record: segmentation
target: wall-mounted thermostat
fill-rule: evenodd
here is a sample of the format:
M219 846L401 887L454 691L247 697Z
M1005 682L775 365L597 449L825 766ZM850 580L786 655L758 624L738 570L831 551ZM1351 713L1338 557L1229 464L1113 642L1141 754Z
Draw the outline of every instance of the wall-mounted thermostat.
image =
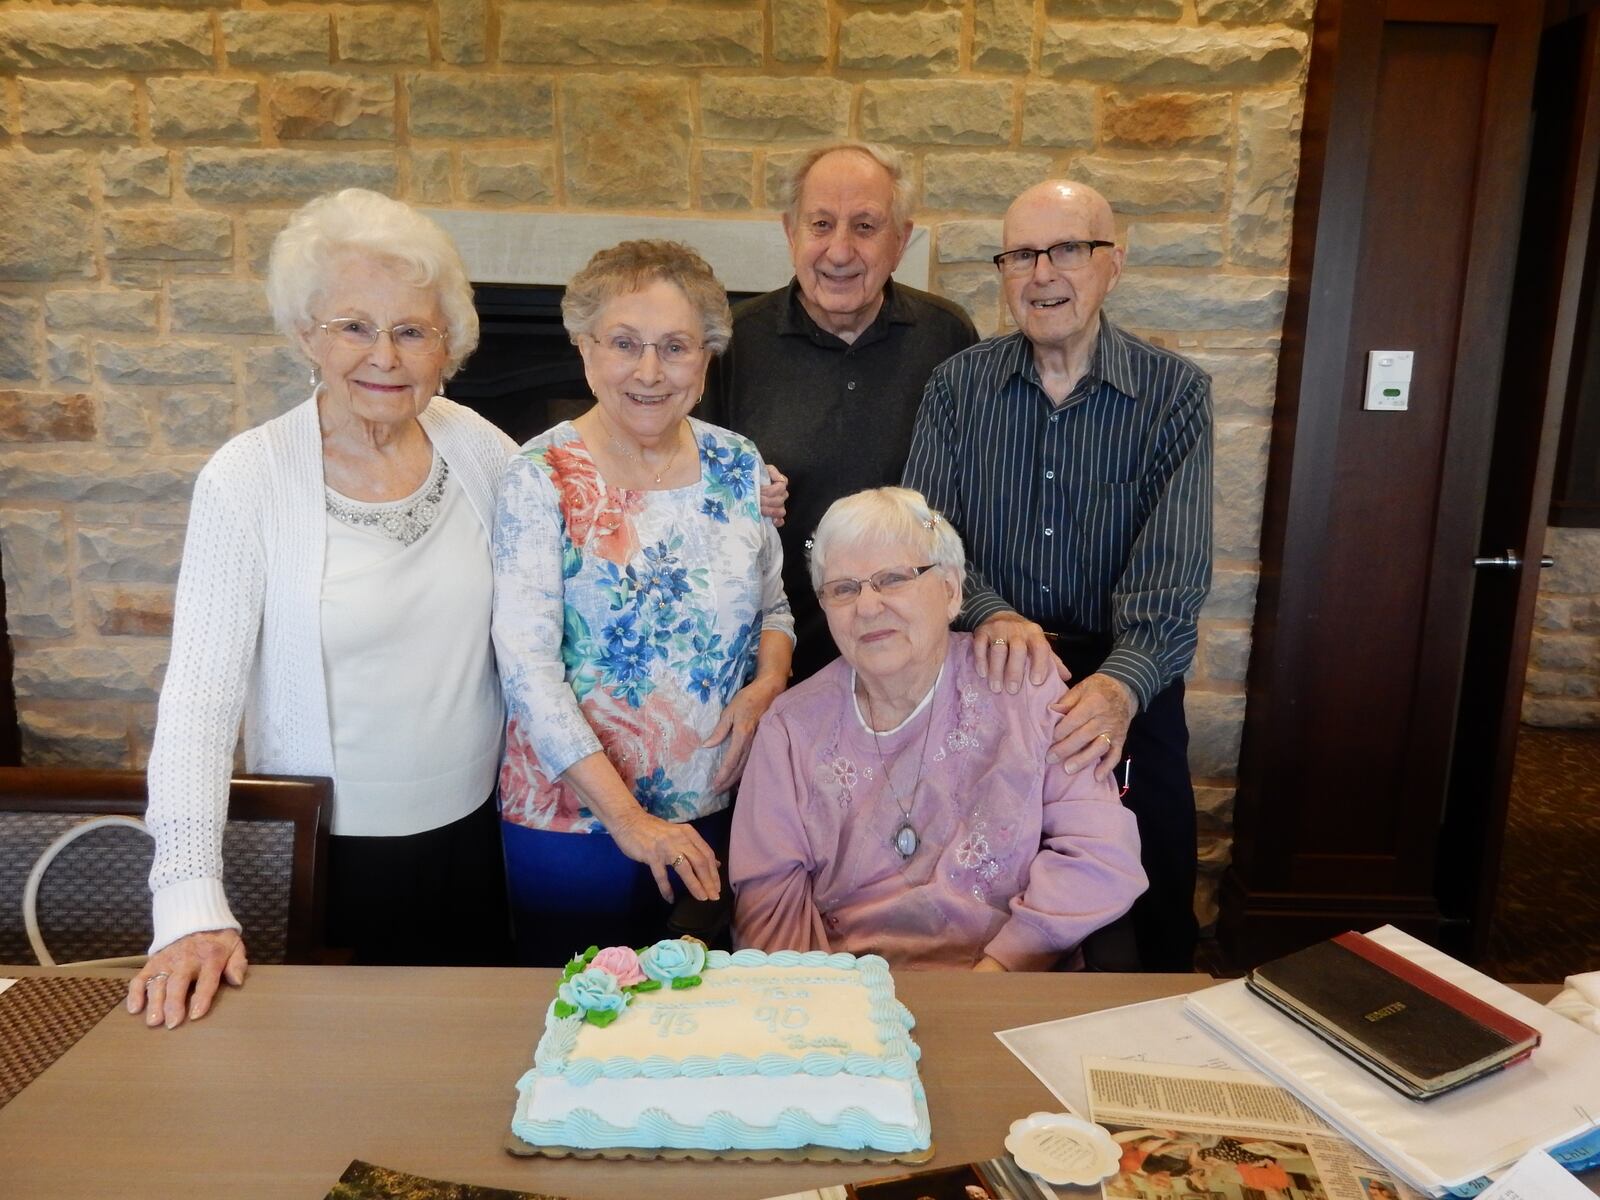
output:
M1404 411L1408 409L1414 352L1407 350L1377 350L1369 352L1364 409L1376 411Z

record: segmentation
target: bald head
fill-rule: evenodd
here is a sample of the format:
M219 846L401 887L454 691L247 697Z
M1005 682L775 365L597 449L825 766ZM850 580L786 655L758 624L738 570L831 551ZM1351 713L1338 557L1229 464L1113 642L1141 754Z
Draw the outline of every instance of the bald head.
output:
M1009 228L1016 217L1026 213L1051 210L1083 219L1086 238L1098 240L1115 240L1115 221L1110 205L1100 193L1088 185L1068 180L1048 180L1032 186L1019 195L1008 209L1005 218L1005 227Z
M1100 306L1119 281L1124 252L1115 243L1115 224L1111 208L1103 196L1087 185L1065 180L1049 180L1028 188L1012 203L1004 218L1002 234L1003 250L1033 250L1032 263L1015 273L1009 268L1001 272L1002 289L1014 322L1034 346L1036 356L1065 355L1084 362L1098 333ZM1066 243L1103 243L1097 246L1078 246L1059 263L1044 251Z

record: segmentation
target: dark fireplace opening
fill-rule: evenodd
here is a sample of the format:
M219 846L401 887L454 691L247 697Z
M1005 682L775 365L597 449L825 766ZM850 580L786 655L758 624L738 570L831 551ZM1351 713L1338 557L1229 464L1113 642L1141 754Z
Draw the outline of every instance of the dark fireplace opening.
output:
M474 284L474 296L480 322L480 346L447 386L447 394L501 428L520 445L559 422L579 416L594 404L577 347L572 344L561 321L560 303L565 288L557 285ZM734 292L728 296L732 304L757 293Z

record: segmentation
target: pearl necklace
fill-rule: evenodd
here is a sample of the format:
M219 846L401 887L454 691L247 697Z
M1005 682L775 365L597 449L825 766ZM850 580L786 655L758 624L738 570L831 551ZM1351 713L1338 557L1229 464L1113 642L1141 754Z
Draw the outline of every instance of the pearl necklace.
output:
M893 799L903 818L890 843L903 860L909 860L919 847L919 837L911 819L911 812L914 806L934 717L933 706L929 705L928 720L917 761L917 769L908 803L902 800L882 751L880 738L869 692L863 687L862 692L867 708L867 720L884 778Z

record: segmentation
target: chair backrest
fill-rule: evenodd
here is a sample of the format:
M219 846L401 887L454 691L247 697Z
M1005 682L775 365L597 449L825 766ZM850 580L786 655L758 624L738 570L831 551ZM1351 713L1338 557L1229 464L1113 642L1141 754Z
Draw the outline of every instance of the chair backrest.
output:
M252 962L316 962L321 948L324 888L332 798L332 781L322 777L240 776L232 780L224 845L225 883L231 907L243 926ZM144 952L151 936L147 878L154 849L148 837L133 827L115 826L90 830L61 849L38 883L39 933L55 959L70 961ZM147 804L146 779L141 772L61 769L0 768L0 963L34 959L21 918L23 888L38 857L57 837L100 814L141 817Z

